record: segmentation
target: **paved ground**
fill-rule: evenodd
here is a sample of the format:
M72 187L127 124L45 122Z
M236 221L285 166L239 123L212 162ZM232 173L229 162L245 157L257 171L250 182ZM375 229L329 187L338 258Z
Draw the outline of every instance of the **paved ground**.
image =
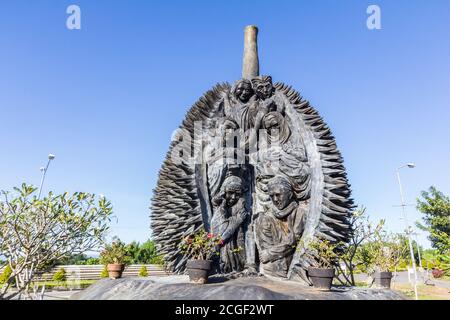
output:
M69 299L70 296L75 293L80 291L82 290L73 290L71 291L54 291L46 293L44 297L44 300L65 300Z
M66 291L53 291L45 292L44 295L43 299L46 300L66 300L73 294L82 290L71 290L73 291L68 290ZM20 297L16 297L12 299L14 300L18 300L19 298Z

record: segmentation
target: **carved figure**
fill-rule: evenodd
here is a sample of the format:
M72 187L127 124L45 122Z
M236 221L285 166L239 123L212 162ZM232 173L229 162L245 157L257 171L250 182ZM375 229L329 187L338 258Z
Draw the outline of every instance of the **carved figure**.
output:
M245 239L244 222L249 218L249 213L245 206L245 200L243 197L243 187L241 178L235 176L231 176L224 180L222 187L221 192L214 200L215 208L211 223L211 232L215 235L219 235L223 242L223 244L220 249L220 270L225 273L236 271L243 271L245 264Z
M260 260L262 264L262 272L267 275L278 277L286 278L289 270L296 247L297 241L301 237L304 227L306 216L306 207L298 203L295 197L292 185L287 178L279 176L272 179L268 185L268 190L272 204L267 211L260 213L255 221L256 237Z

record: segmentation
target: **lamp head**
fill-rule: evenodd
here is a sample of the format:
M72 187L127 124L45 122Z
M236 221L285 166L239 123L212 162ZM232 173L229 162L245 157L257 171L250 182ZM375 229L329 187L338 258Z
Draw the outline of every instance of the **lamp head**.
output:
M55 157L55 155L51 154L49 154L48 157L49 160L53 160Z
M415 168L416 165L413 163L409 163L407 164L408 168Z

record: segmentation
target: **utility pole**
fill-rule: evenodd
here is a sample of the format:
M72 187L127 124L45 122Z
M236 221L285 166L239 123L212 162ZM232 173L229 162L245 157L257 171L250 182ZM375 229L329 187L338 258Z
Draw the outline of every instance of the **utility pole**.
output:
M400 177L400 169L405 168L403 167L414 168L416 164L410 163L407 164L400 167L396 170L399 186L401 199L401 203L403 218L405 222L406 226L406 231L408 238L410 252L412 263L414 275L414 281L413 286L414 284L415 299L418 300L417 283L417 273L415 260L412 243L411 234L412 233L409 224L407 217L405 208L406 206L403 193L403 189Z

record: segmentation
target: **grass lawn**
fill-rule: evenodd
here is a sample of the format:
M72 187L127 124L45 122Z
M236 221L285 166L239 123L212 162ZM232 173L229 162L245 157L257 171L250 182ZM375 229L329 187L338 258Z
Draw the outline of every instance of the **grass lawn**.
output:
M419 300L450 300L450 289L441 288L434 286L429 286L422 284L418 286L418 290ZM414 299L415 295L414 294L414 290L410 284L403 284L395 283L392 289L401 293L410 298ZM356 286L363 288L368 288L367 282L356 282ZM441 280L446 280L442 279L438 279Z
M441 288L433 286L428 286L423 284L418 286L418 292L419 300L450 300L450 289ZM411 285L407 284L394 284L393 290L395 290L413 299L414 299L414 291Z

